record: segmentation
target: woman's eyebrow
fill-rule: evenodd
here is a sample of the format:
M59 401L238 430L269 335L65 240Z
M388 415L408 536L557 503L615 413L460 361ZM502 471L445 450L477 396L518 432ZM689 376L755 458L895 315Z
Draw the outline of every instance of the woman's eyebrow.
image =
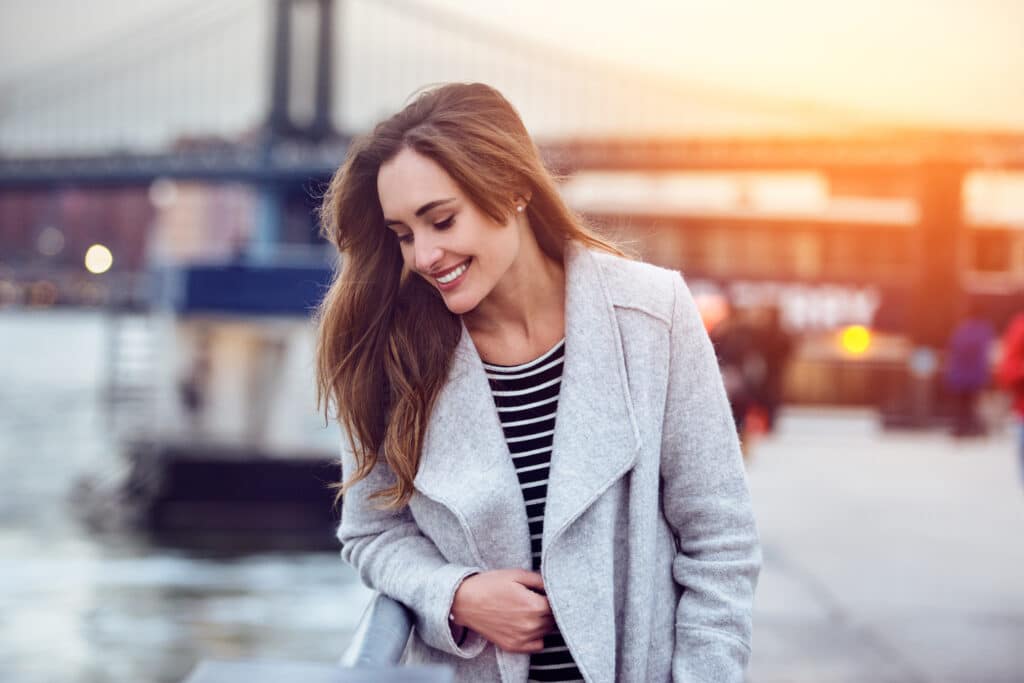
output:
M438 206L448 202L454 201L455 197L443 198L445 199L434 200L423 205L415 211L415 214L418 218L428 211ZM385 219L385 225L389 226L393 224L400 224L403 222L398 220Z

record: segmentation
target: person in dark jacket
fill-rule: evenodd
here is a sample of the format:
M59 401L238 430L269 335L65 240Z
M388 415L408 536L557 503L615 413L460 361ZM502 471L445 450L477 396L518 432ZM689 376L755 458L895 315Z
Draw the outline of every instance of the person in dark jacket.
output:
M954 401L954 413L953 436L968 436L980 434L983 430L976 413L976 405L979 394L988 384L990 379L989 354L995 334L991 323L979 315L976 308L972 308L967 317L957 325L948 344L944 378L945 384Z
M753 406L755 397L755 386L763 370L763 361L756 353L754 329L749 324L741 311L730 306L727 314L711 331L710 336L721 371L725 388L737 433L742 439L745 434L747 414Z
M759 319L760 323L756 328L756 345L763 361L763 372L760 381L755 390L755 400L764 409L767 431L774 431L778 411L782 401L784 373L793 349L793 338L782 326L780 311L777 306L771 306L762 310L762 315Z

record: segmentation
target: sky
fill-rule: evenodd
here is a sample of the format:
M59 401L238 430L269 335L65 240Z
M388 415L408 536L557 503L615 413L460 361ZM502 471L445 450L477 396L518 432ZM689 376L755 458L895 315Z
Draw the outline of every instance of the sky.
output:
M857 0L776 0L772 2L728 2L640 3L635 14L602 18L608 34L616 35L615 22L623 27L615 53L685 79L694 79L762 93L776 93L923 120L971 122L977 124L1024 128L1024 3L1019 0ZM665 25L646 39L644 26Z
M668 76L687 83L705 84L736 91L843 106L903 122L957 127L1024 130L1024 0L695 0L604 2L593 0L519 0L514 3L495 0L416 0L420 5L437 7L513 34L607 62ZM196 2L189 0L0 0L0 83L41 65L57 62L145 20Z
M644 0L611 3L565 0L549 5L531 0L514 3L479 0L471 4L495 23L524 28L545 41L571 43L577 50L649 68L685 80L729 87L745 92L769 94L843 105L918 121L957 122L973 125L1024 129L1024 0L678 0L667 2ZM471 5L451 0L436 0L453 9Z

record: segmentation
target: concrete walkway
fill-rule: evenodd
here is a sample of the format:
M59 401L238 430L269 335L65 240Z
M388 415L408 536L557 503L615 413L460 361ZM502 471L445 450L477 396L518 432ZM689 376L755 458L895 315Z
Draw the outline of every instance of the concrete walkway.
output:
M872 412L791 410L789 411L780 423L778 434L753 445L749 478L766 558L755 606L754 652L749 673L750 683L813 682L1024 682L1024 493L1010 429L988 438L955 441L941 433L880 432Z

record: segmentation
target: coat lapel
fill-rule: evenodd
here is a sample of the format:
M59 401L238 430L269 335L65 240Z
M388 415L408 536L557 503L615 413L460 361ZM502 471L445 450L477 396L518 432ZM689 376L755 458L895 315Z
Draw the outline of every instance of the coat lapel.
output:
M476 550L476 554L486 569L530 568L530 548L525 507L483 366L465 324L453 357L447 381L438 396L427 427L418 471L413 484L422 494L444 505L458 517Z
M639 433L631 405L618 327L607 288L594 255L584 247L571 242L566 247L566 340L562 382L557 412L545 515L543 551L613 482L633 465L639 445ZM487 569L531 566L529 536L524 503L482 363L464 324L446 384L438 396L428 424L419 469L413 484L419 492L449 508L459 519Z
M544 523L543 549L546 556L559 534L588 508L600 494L633 465L640 445L638 427L633 413L618 325L604 279L594 253L571 242L567 249L566 336L562 383L556 420Z

